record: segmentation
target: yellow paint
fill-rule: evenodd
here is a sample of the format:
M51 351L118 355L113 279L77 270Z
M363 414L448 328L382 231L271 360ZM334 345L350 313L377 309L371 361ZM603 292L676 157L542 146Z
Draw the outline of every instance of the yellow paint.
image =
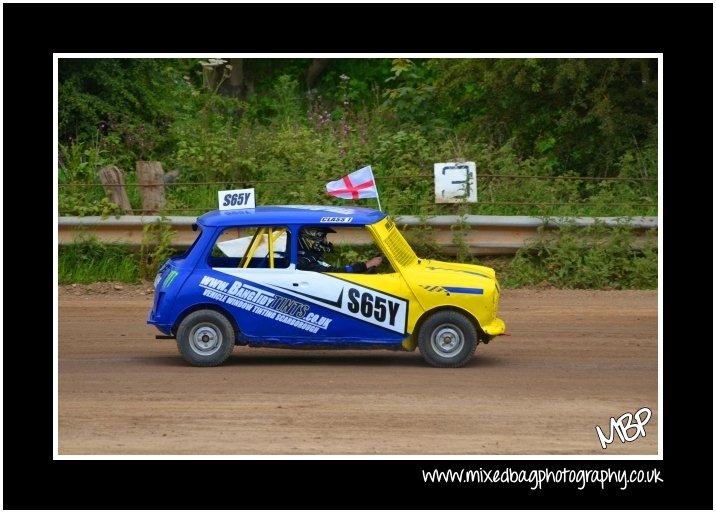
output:
M474 319L488 336L493 337L505 332L505 323L497 317L499 302L499 286L494 269L485 266L420 259L414 252L392 221L386 218L380 222L367 226L384 255L388 258L395 272L384 274L340 274L341 278L405 299L409 301L407 329L408 333L414 333L416 325L425 313L441 309L452 309L460 311ZM402 344L407 349L415 349L416 343L413 337L409 337Z

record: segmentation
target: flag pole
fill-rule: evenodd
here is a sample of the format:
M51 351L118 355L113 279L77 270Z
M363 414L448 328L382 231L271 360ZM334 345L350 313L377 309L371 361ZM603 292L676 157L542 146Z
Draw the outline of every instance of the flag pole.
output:
M382 213L382 207L380 201L376 182L372 171L372 167L368 165L343 177L342 179L331 181L326 184L326 190L329 196L333 196L345 199L353 199L354 203L361 198L369 198L376 197L378 204L378 208ZM375 196L372 195L374 190Z
M379 197L379 191L378 193L377 183L373 174L372 167L373 166L367 166L370 168L371 178L373 179L373 183L375 187L376 193L376 197L378 204L379 209L382 213L382 209Z

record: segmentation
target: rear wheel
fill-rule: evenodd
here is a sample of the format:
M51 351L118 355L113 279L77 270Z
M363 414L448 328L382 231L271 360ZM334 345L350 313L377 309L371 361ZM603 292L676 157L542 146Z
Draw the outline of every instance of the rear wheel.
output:
M426 362L435 367L447 367L452 368L464 366L472 357L476 349L478 342L477 330L471 321L463 314L452 311L441 311L433 314L422 324L418 336L418 342L421 354Z
M179 351L186 361L193 365L206 367L220 365L229 357L233 350L235 342L235 331L228 319L224 315L212 310L199 310L188 315L179 325L176 338Z

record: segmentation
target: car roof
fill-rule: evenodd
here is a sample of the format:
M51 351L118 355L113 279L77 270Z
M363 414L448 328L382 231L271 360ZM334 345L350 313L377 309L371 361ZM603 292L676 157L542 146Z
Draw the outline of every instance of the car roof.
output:
M317 205L272 205L270 206L258 206L252 209L220 210L213 210L198 217L197 222L203 226L232 226L238 223L246 226L269 224L293 224L306 225L337 224L348 226L361 226L374 223L386 217L385 212L365 207L348 207Z

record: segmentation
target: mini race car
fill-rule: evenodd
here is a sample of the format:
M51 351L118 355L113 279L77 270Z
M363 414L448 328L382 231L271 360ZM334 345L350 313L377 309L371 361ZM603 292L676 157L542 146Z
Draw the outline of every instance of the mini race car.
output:
M198 217L193 227L200 233L186 253L169 258L161 267L155 279L155 298L147 321L162 333L156 337L174 339L184 360L195 366L219 366L230 356L235 345L276 348L357 349L419 350L426 363L436 367L461 367L471 359L479 342L486 343L505 332L505 324L497 315L500 291L493 268L418 258L391 218L381 211L363 207L301 206L261 206L240 210L215 210ZM329 227L338 243L358 244L371 241L385 258L377 273L323 272L298 270L299 236L303 227Z

